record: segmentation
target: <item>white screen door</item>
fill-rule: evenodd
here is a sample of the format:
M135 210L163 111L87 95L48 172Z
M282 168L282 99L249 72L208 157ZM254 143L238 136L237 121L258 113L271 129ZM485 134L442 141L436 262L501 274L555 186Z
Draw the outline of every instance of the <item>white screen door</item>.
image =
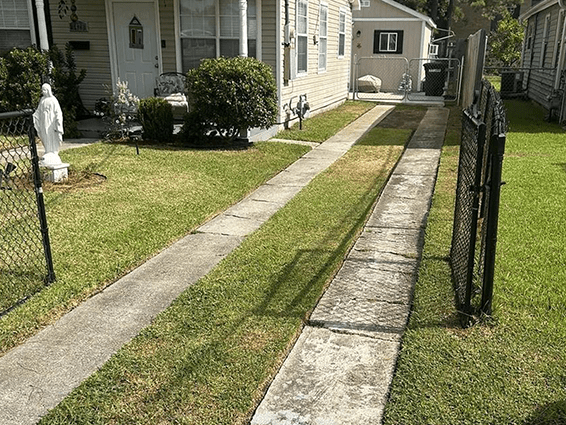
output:
M131 92L141 98L152 96L156 78L159 74L158 37L156 25L155 6L152 2L113 2L112 7L117 63L117 74L121 81L127 81Z

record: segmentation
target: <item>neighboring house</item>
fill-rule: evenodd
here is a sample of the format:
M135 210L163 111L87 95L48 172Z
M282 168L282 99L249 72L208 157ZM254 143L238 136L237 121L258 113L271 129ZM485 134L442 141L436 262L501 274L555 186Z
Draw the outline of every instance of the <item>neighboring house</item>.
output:
M335 106L347 99L351 52L352 5L350 0L61 0L11 0L0 4L0 41L0 48L11 45L21 47L31 44L40 45L42 14L36 12L46 8L45 21L49 43L62 47L69 41L75 49L77 67L87 69L87 75L79 90L86 108L92 110L97 99L105 96L105 87L114 87L117 80L127 81L132 92L142 98L153 95L156 78L163 72L185 72L197 66L202 58L225 56L253 56L270 65L276 77L280 106L280 122L286 120L288 105L295 107L301 95L305 95L313 113Z
M432 32L437 26L431 18L392 0L361 0L360 9L353 11L353 41L352 46L354 58L353 63L353 75L362 76L368 74L374 75L381 79L384 87L398 87L400 76L395 73L389 73L387 68L393 68L398 60L404 58L408 60L422 58L428 58L431 50ZM375 70L375 61L367 60L359 61L360 68L356 69L356 62L362 58L374 58L389 58L389 61L381 61L379 66L381 70ZM414 81L419 82L423 79L423 68L419 67L416 75L412 76ZM394 81L388 82L386 78L394 78Z
M527 96L548 109L557 109L561 100L557 93L557 89L563 89L564 83L561 78L565 65L566 9L566 4L559 0L527 1L522 7L523 12L519 18L525 25L525 36L522 55L522 68L526 68L517 77L525 88Z

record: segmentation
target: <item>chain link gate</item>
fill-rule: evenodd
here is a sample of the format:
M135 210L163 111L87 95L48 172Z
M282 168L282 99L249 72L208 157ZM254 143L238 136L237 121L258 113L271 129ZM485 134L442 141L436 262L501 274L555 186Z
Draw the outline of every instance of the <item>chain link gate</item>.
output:
M409 79L407 79L408 61L406 58L377 57L362 57L355 60L354 98L361 100L403 100L406 95L406 89L405 85L409 83Z
M424 101L436 98L445 102L454 102L458 103L461 83L461 68L459 59L449 58L438 58L432 60L428 58L414 58L409 61L408 75L410 75L413 82L407 92L407 100L412 101L416 101L420 100Z
M499 205L502 165L506 134L506 118L502 102L498 94L487 81L483 80L479 96L472 105L463 112L461 140L450 260L458 307L463 314L463 324L467 326L475 313L491 315Z
M0 273L0 316L12 309L43 288L45 284L52 283L55 279L52 262L36 143L31 110L26 112L0 113Z
M462 76L460 62L456 59L442 59L416 58L409 60L403 57L361 57L355 58L353 90L355 99L364 100L395 101L424 101L439 100L444 102L451 101L458 103Z

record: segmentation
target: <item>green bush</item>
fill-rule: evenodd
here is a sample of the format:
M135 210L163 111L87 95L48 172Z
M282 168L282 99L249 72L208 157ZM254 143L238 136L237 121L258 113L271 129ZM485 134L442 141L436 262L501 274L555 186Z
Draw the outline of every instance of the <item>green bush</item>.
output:
M48 67L48 59L46 55L33 46L26 49L13 49L0 59L0 111L10 111L26 109L35 109L39 102L41 95L41 88L42 82L46 80L49 72Z
M53 46L49 53L49 57L53 65L51 77L52 81L53 94L57 97L63 112L64 118L64 132L67 137L76 137L80 135L76 122L77 116L84 116L89 113L85 108L80 97L79 90L79 86L86 76L86 69L81 69L78 74L73 51L71 45L67 44L64 52L60 51L57 46Z
M179 141L181 144L195 146L204 146L208 144L213 144L216 139L215 133L216 134L214 125L207 120L199 111L193 108L189 113L185 114L183 125L179 134Z
M72 48L68 44L64 53L55 46L48 52L43 52L33 46L26 49L13 49L0 59L0 111L11 111L25 109L35 109L39 103L41 95L41 86L43 82L51 82L53 93L57 98L62 108L64 119L64 132L66 137L76 137L80 135L78 131L76 122L77 114L83 115L89 112L84 108L79 95L79 86L86 76L86 70L77 71ZM52 65L50 73L49 66L50 60Z
M257 127L267 128L273 125L276 119L277 111L277 91L275 79L271 68L264 63L253 58L236 57L232 58L204 59L198 68L190 70L187 74L187 87L191 103L191 108L199 117L206 117L207 123L213 126L215 130L214 134L227 140L232 140L238 137L240 130Z
M142 126L142 135L145 140L152 140L160 142L171 142L173 133L173 119L172 106L162 98L152 97L141 99L138 108L138 119Z

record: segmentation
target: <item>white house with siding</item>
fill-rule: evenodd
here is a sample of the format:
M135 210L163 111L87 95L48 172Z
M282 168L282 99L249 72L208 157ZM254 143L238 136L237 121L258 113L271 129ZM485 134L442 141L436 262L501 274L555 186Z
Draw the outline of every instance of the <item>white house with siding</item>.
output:
M407 60L422 58L429 58L433 32L437 26L431 18L393 0L361 0L361 7L353 12L353 53L354 57L352 74L359 76L369 74L374 75L383 81L384 86L397 87L401 76L392 73L390 68L395 67L397 62ZM390 59L379 61L384 69L376 70L375 63L370 58ZM368 58L359 62L360 69L356 69L356 61L361 58ZM414 76L414 81L419 81L423 77L419 74ZM393 82L386 82L387 78L394 78Z
M301 95L305 96L312 113L334 107L347 99L351 56L352 9L356 0L68 0L11 0L0 4L0 50L34 44L46 48L54 44L63 47L68 41L73 45L78 69L87 69L87 75L79 90L86 108L92 110L97 99L106 95L104 87L114 87L117 80L128 81L131 92L143 98L153 95L156 78L163 72L186 72L199 64L202 58L225 56L252 56L270 65L277 81L280 112L279 122L285 121L289 104L295 107Z
M555 0L531 1L527 0L522 7L523 12L519 19L525 26L525 35L523 47L521 68L524 68L519 77L529 98L539 103L547 109L560 107L564 111L563 93L558 93L558 89L564 90L564 81L561 81L561 76L566 67L566 47L564 42L566 38L566 2ZM560 118L564 118L563 111Z

